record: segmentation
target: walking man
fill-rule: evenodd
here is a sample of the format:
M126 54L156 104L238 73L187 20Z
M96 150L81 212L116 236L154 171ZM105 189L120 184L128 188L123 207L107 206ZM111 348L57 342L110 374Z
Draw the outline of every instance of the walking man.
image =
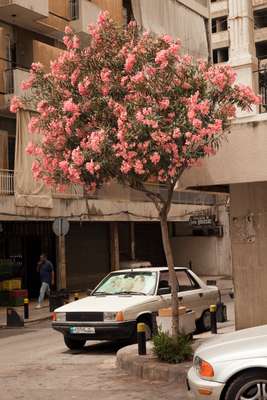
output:
M41 254L40 259L40 260L37 265L37 272L39 272L40 276L41 285L40 290L40 294L38 299L38 303L36 307L37 308L41 308L46 292L48 296L50 293L50 289L51 285L54 285L54 268L52 264L47 258L46 254Z

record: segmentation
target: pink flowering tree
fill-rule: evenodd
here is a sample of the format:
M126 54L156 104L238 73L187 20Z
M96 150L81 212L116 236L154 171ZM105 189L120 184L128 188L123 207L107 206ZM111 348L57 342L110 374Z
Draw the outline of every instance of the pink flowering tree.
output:
M34 177L62 190L72 183L82 185L89 193L114 178L122 184L143 192L155 205L160 221L164 251L169 270L172 295L173 335L179 331L177 282L167 222L175 186L185 170L197 164L202 159L216 153L222 142L225 130L229 128L229 120L235 116L236 108L249 109L260 101L250 88L235 84L236 75L229 65L208 66L204 61L194 62L189 55L180 55L180 42L167 36L156 38L146 32L142 36L133 22L123 30L112 21L107 13L102 13L97 24L89 27L88 47L81 48L79 38L67 26L64 39L66 50L59 58L52 62L49 74L44 72L42 65L33 63L29 80L22 84L23 89L31 89L33 95L24 99L13 98L11 110L15 112L19 109L28 107L28 101L39 113L30 120L29 130L33 135L36 131L42 136L41 144L28 143L27 152L36 158L32 167ZM165 186L167 195L163 196L146 183L151 179Z

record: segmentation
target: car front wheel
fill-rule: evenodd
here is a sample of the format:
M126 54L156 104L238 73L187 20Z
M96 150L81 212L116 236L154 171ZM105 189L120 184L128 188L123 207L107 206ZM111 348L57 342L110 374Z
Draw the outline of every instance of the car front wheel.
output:
M84 346L86 342L86 340L80 339L73 339L72 337L65 335L64 338L65 345L71 350L81 350Z
M230 385L226 392L225 396L225 400L263 400L267 399L267 371L261 370L251 370L253 371L248 371L237 377Z

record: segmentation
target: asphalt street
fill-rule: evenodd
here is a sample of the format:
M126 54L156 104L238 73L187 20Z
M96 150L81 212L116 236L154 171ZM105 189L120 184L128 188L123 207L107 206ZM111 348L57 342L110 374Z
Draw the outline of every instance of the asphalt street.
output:
M129 376L116 368L116 351L120 348L115 343L88 343L84 350L72 352L65 347L62 335L50 329L50 321L37 324L32 324L26 328L14 329L0 329L0 400L56 400L60 399L69 400L172 400L187 400L187 392L185 386L172 385L145 381Z

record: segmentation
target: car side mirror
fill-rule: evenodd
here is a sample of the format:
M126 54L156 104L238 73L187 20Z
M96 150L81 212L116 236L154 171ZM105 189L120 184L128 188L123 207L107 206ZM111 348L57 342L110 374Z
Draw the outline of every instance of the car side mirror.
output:
M158 295L163 295L172 293L171 292L171 288L169 287L162 287L164 288L159 288L158 291Z
M87 289L87 295L90 296L92 294L93 290L91 289Z

